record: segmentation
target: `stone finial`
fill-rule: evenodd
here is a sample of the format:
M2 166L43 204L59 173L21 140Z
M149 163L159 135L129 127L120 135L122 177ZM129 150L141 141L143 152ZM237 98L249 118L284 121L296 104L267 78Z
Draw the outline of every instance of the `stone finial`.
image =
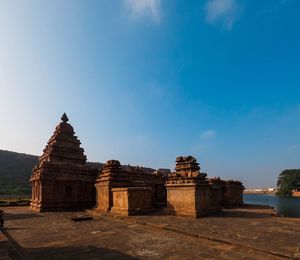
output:
M197 162L196 158L193 158L195 157L188 155L190 156L180 156L176 158L176 163L185 163L183 162L195 163Z
M67 123L69 119L68 118L66 114L67 113L64 113L61 118L61 120L65 123Z
M120 162L117 160L108 160L105 165L106 166L111 167L116 166L117 167L121 166Z
M179 177L181 176L182 177L205 177L204 175L200 174L200 170L199 163L198 164L196 158L192 156L188 156L184 157L185 156L179 156L181 157L177 157L176 160L175 175Z

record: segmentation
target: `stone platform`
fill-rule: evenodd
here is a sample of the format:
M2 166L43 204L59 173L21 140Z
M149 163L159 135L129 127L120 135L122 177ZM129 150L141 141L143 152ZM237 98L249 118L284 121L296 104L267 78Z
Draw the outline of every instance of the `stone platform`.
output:
M0 232L0 259L149 259L271 259L300 258L300 219L273 217L271 208L262 207L245 207L237 209L227 209L216 215L199 219L184 218L159 214L155 216L114 217L109 215L99 216L90 221L75 222L70 219L84 213L80 212L34 213L27 207L8 207L2 208L5 212L5 229Z

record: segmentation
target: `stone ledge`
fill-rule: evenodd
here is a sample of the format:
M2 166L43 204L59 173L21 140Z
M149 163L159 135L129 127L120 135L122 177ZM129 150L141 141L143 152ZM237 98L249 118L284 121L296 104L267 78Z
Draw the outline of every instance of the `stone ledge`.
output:
M115 191L125 191L140 190L152 190L152 188L150 187L126 187L122 188L112 188L113 193Z

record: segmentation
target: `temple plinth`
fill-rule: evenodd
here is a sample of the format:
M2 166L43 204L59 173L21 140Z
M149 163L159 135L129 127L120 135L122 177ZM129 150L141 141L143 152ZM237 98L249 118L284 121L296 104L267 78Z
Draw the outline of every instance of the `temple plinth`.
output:
M38 165L35 166L30 180L32 185L32 194L31 209L38 211L56 211L89 208L93 206L95 202L95 193L94 184L97 172L86 165L86 157L84 154L84 149L80 147L80 142L74 132L73 127L69 124L67 115L64 113L60 120L62 120L55 129L54 133L49 140L39 159Z

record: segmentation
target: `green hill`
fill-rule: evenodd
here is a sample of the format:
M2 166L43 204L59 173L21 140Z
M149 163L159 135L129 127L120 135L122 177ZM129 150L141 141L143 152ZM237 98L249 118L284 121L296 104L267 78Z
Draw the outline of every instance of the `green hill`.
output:
M38 163L38 156L31 155L27 154L13 152L4 150L0 150L0 195L27 195L31 194L31 186L29 181L32 171L33 167ZM87 162L87 165L93 168L97 168L99 170L103 167L103 163L93 162Z
M29 180L32 170L34 166L38 161L38 156L13 152L2 150L0 150L0 195L18 195L29 194L31 193L31 189L30 185Z

